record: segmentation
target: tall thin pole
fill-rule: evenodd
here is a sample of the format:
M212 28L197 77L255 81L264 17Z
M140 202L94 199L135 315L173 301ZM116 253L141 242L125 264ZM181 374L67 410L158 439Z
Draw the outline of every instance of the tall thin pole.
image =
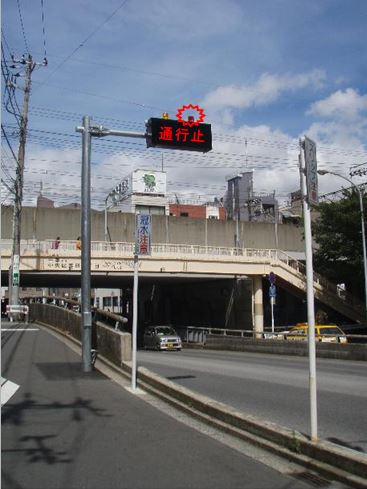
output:
M308 201L307 188L304 171L303 143L300 139L300 154L299 158L301 187L303 199L304 225L305 239L306 271L307 308L308 330L309 375L310 412L311 434L311 441L317 442L318 438L317 415L317 395L316 372L316 357L315 334L314 290L313 289L313 267L312 244L311 218L310 211L310 206Z
M366 320L367 318L367 255L366 246L365 225L364 219L363 198L362 192L359 188L359 187L354 184L358 191L359 195L360 208L361 220L362 242L363 250L364 272L365 288L365 302Z
M278 222L279 216L278 205L275 196L276 194L274 189L274 222L275 240L275 246L277 250L279 248L278 229Z
M137 366L137 362L136 358L137 352L137 332L138 310L138 269L139 265L138 260L138 255L135 251L134 258L134 271L133 294L133 313L132 336L132 367L131 386L132 390L136 390L137 384L136 378Z
M91 288L91 232L90 191L91 177L90 173L91 161L91 140L92 136L101 137L112 135L124 137L142 138L146 138L146 133L131 132L107 129L102 126L92 126L90 116L83 116L83 126L77 126L76 131L82 133L82 171L81 184L82 188L81 195L82 208L81 225L82 249L81 299L82 313L82 352L83 372L90 372L92 369L92 354L91 350L92 342Z
M81 213L81 237L82 241L81 260L82 269L81 270L81 306L82 340L82 354L83 372L90 372L92 368L91 354L92 342L91 289L91 268L90 264L91 258L91 241L90 194L91 176L90 172L91 162L91 143L90 120L90 116L83 116L82 147L82 162L81 191L81 202L82 206Z
M107 198L105 200L104 218L104 230L105 242L109 241L108 240L108 222L107 205L108 195Z
M26 61L25 79L23 105L19 131L19 143L15 185L15 197L13 213L13 226L11 271L10 275L11 285L9 291L11 291L11 304L19 304L19 283L20 279L19 274L20 247L21 233L21 220L23 193L24 164L25 160L25 151L27 134L28 118L29 103L31 87L31 75L35 65L32 59L31 54Z

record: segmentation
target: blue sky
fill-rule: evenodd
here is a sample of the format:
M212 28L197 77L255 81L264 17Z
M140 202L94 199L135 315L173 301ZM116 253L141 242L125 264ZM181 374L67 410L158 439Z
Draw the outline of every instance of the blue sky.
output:
M47 52L48 66L37 69L33 74L25 179L25 204L33 204L41 186L43 194L61 204L79 200L80 136L74 131L84 114L92 115L96 123L116 129L144 131L144 119L161 116L167 110L173 119L179 106L190 103L202 105L213 128L213 151L207 155L146 149L143 141L111 138L93 142L93 159L92 198L94 207L101 207L108 192L134 168L160 169L163 160L171 193L184 194L192 200L200 196L222 196L226 185L225 177L242 171L254 170L255 191L276 193L282 201L299 186L297 163L298 138L306 134L317 142L319 166L349 176L350 166L367 162L367 2L363 0L257 0L185 0L136 0L99 2L95 0L64 0L58 3L45 0L2 0L3 46L6 60L10 62L10 52L17 57L28 52L39 62ZM336 190L345 182L337 178L319 177L320 193ZM17 148L14 117L3 109L2 117L13 146ZM6 144L2 163L11 173L13 163ZM22 91L16 89L16 97L21 107ZM367 179L354 177L355 184Z

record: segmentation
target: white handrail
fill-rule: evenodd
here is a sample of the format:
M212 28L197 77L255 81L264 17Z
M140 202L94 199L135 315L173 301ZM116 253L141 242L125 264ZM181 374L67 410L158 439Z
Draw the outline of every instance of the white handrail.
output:
M152 245L152 257L169 254L187 256L227 257L241 261L247 258L255 258L265 263L276 264L276 262L291 268L303 277L305 274L305 265L281 250L271 249L241 248L184 244L158 243ZM21 240L21 254L26 254L35 251L43 253L57 253L74 252L79 255L81 251L76 249L76 240L62 240L58 249L53 249L53 242L55 241L50 239L41 241L30 239L28 240ZM112 256L120 257L125 254L132 255L134 250L134 243L130 242L119 242L91 241L91 248L92 255L95 253L107 253ZM326 290L334 295L338 295L337 285L329 281L317 273L314 273L314 283ZM12 240L8 239L1 239L0 244L0 252L3 257L5 252L11 253L12 244ZM339 297L343 302L357 305L355 299L348 292L344 292L343 297Z

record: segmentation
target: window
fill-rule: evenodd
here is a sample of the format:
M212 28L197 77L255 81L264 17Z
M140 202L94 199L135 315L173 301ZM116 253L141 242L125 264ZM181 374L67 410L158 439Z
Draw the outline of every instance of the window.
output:
M189 214L186 212L181 212L180 215L182 217L189 217Z

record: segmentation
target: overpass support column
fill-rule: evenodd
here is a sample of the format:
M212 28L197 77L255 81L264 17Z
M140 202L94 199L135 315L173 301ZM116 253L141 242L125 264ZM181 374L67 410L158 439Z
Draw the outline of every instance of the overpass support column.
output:
M253 327L254 331L259 332L263 332L264 328L264 321L263 300L262 279L262 275L257 275L253 277Z

